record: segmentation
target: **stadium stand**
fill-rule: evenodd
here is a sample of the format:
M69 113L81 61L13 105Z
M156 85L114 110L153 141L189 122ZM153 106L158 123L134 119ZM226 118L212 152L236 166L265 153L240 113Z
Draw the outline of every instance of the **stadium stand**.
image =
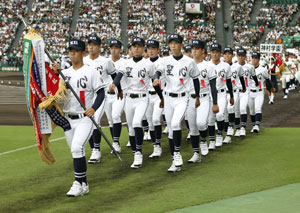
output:
M120 25L121 23L120 16L120 12L122 7L121 0L110 1L108 0L103 1L91 0L81 1L81 5L79 11L79 18L77 24L77 28L74 34L75 37L79 37L85 40L88 35L92 34L96 34L100 37L102 41L102 45L101 54L106 56L108 53L108 44L110 40L114 38L121 39L121 29Z

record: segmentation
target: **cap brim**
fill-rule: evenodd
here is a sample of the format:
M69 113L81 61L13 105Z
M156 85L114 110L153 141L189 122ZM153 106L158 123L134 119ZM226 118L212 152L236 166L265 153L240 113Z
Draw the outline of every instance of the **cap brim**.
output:
M68 50L74 49L79 51L83 51L86 50L81 47L75 46L70 46L69 45Z
M93 43L97 45L101 45L101 43L96 42L98 41L93 40L89 40L88 43L88 44Z
M135 46L133 45L137 44L141 46L145 46L146 45L139 42L132 42L132 45L130 46Z
M225 54L227 52L231 54L232 54L234 53L228 50L226 50L222 53Z
M211 48L211 51L216 50L220 52L222 51L218 48Z
M203 49L204 49L204 47L199 45L194 45L196 44L192 45L192 48Z
M238 57L239 55L246 56L246 54L244 53L237 53Z
M252 56L252 58L260 59L260 56Z
M114 46L120 48L122 47L118 44L110 44L109 48L110 47Z
M146 47L150 47L150 46L154 48L158 48L160 47L154 44L147 44Z
M179 41L181 40L174 38L172 38L168 40L168 44L169 43L174 40L175 41L179 43L182 43L182 41Z

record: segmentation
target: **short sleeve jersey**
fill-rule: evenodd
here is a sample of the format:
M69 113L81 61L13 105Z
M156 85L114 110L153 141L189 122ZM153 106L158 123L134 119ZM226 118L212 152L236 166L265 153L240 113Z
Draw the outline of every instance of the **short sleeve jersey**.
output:
M227 87L226 85L226 81L227 79L231 79L232 74L231 73L230 65L228 63L222 62L216 65L211 60L210 63L214 66L214 70L215 70L217 76L216 85L217 90L220 90L225 89L225 91Z

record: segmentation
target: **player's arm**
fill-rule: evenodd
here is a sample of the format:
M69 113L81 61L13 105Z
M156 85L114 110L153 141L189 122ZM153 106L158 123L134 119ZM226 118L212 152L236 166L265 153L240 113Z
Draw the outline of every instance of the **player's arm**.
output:
M210 84L210 88L213 102L213 111L215 114L219 112L219 110L217 102L217 93L216 82L216 78L212 78L214 79L209 80Z
M232 106L234 104L233 91L232 82L231 77L232 79L232 74L230 66L228 66L228 68L226 72L226 85L230 95L230 102Z
M105 93L104 88L102 88L98 90L96 94L97 94L96 98L92 106L92 107L87 109L84 114L89 117L93 116L95 112L101 105L105 97Z
M242 86L242 92L245 92L246 90L246 86L244 77L244 73L242 68L240 65L239 69L238 74L239 72L239 79Z
M123 76L123 73L121 72L119 72L114 79L113 82L109 87L109 92L113 92L116 86L118 86L116 87L120 86L120 82Z
M122 91L121 84L117 85L116 84L118 91L118 93L121 93ZM115 73L114 72L111 76L113 80L117 77L117 74Z

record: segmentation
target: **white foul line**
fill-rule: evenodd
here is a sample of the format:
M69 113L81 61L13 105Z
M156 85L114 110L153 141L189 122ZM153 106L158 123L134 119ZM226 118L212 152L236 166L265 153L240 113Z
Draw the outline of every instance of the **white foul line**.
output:
M38 146L36 145L38 144L33 144L35 145L32 145L16 149L15 150L11 150L6 152L0 153L0 156L11 153L27 149L34 147ZM59 138L58 138L50 140L50 142L54 142L65 138L66 137L61 137Z

